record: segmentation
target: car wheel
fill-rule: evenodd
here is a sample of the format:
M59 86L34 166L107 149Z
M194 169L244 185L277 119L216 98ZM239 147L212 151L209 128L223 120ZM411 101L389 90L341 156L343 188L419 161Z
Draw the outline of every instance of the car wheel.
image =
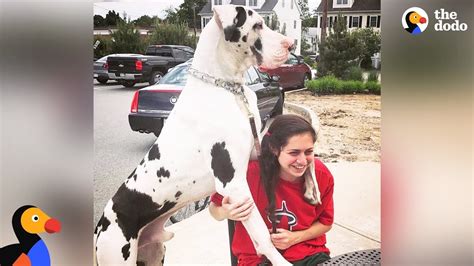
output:
M155 84L163 77L163 73L159 71L153 71L150 78L149 83L150 85L154 85Z
M311 75L310 73L306 73L303 80L302 87L303 89L305 86L306 81L312 80L311 79Z
M99 83L104 84L106 84L108 80L108 78L104 77L99 77L96 79Z
M125 86L125 87L129 88L133 87L136 83L135 81L129 80L123 80L122 82L121 80L121 85Z

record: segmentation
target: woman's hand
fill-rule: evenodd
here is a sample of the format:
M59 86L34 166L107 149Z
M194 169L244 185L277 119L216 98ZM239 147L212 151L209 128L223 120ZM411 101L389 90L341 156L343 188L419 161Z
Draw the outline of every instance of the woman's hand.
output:
M230 203L230 200L228 196L224 196L223 200L222 201L222 209L226 218L231 220L238 221L244 221L248 219L251 212L254 206L253 201L251 198L246 198L241 201L233 202L235 203Z
M294 232L279 228L277 228L277 232L275 233L271 233L271 229L270 232L271 240L273 244L277 249L284 250L297 243L298 231Z

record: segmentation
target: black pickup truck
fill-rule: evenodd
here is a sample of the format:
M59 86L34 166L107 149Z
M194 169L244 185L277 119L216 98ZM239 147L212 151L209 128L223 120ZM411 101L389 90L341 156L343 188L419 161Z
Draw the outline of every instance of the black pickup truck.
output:
M194 53L193 49L187 46L175 45L150 45L147 49L145 55L135 55L127 57L117 57L111 56L107 58L108 72L109 79L118 80L124 87L133 87L136 83L147 82L152 85L159 81L163 75L167 73L169 69L188 60L193 57Z

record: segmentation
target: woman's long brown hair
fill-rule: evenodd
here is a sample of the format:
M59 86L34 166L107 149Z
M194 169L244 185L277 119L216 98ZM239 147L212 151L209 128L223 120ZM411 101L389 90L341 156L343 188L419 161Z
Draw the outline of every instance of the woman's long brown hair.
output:
M317 137L314 129L310 123L300 116L288 114L277 116L274 120L262 140L261 146L262 150L261 155L259 158L261 180L264 186L268 201L267 212L272 223L272 230L274 234L276 231L275 203L275 189L279 179L280 167L278 158L283 147L287 145L288 141L291 137L305 133L310 133L315 143Z

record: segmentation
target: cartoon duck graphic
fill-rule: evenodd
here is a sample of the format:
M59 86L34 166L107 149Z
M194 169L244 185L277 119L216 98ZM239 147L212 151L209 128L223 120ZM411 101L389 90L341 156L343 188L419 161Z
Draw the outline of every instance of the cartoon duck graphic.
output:
M14 232L20 243L10 245L0 248L0 265L3 266L11 265L16 266L27 266L44 265L49 266L51 263L48 248L38 234L45 232L54 233L61 231L61 225L58 220L51 218L40 209L34 206L29 205L25 205L16 210L12 218L12 224Z
M427 22L427 19L416 12L414 11L410 11L405 17L405 22L407 23L408 27L409 28L405 28L407 31L414 35L417 35L421 33L422 32L418 24L423 24Z

